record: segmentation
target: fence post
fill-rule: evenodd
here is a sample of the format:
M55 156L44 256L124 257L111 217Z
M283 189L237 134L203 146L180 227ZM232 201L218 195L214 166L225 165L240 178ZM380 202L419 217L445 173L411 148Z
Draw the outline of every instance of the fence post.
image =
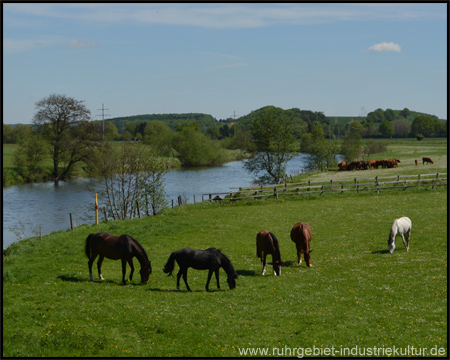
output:
M343 183L341 183L341 194L343 194Z
M105 221L108 222L107 209L105 205L103 208L104 211Z
M233 199L233 194L230 190L230 204Z
M179 194L178 199L178 203L180 207L182 204L181 194L180 196Z
M432 191L434 189L435 183L435 179L433 179L432 182Z
M40 224L39 229L40 242L41 240L42 242L42 227Z
M356 185L357 189L357 193L359 193L359 185L360 184Z
M439 173L436 174L436 179L439 179Z
M324 189L324 185L322 185L321 190L321 195L323 195Z
M308 191L310 191L311 182L309 179L308 184Z
M277 188L275 185L274 190L274 196L277 200L278 198Z
M73 232L73 224L72 217L72 213L70 213L70 223L71 229Z
M196 196L194 195L193 194L194 204L196 204Z
M172 210L174 207L174 200L172 198Z
M330 182L331 188L330 188L332 192L333 190L333 181L331 178Z

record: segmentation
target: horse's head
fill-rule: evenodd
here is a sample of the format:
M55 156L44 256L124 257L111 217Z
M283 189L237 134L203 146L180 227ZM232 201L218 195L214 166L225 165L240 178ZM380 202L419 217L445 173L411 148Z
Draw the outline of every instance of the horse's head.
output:
M391 238L389 238L388 243L389 250L390 254L393 254L395 250L395 241L392 241Z
M395 236L393 232L391 231L389 235L388 244L390 254L393 254L395 250Z
M235 289L236 285L236 279L239 277L237 276L239 275L236 274L228 276L227 281L229 286L231 290Z
M148 283L149 277L149 276L152 272L151 262L149 261L148 265L141 268L140 272L141 278L141 283L145 283L144 284Z

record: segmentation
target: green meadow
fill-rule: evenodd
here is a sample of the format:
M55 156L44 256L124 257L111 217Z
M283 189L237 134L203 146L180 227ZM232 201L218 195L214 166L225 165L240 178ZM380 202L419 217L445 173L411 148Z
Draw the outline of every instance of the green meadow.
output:
M429 356L432 349L448 357L447 344L447 188L393 190L378 194L335 194L274 199L227 204L203 203L164 210L160 215L138 219L80 226L71 230L55 232L41 239L31 238L11 245L3 254L3 357L89 356L114 357L127 356L150 357L232 357L250 355L249 349L269 349L267 356L280 355L289 348L401 348L428 349L421 356ZM139 263L135 260L135 278L127 285L121 285L121 262L105 259L101 268L105 281L98 280L94 264L94 282L90 282L84 246L87 235L99 231L131 235L143 245L152 263L153 270L148 285L139 284ZM176 277L169 277L161 271L172 251L187 247L202 249L213 246L219 248L229 257L239 275L236 290L228 290L225 271L220 270L222 290L216 290L214 278L210 285L211 293L204 290L208 271L188 270L188 282L193 291L189 293L181 281L181 292L176 291ZM273 276L270 255L266 275L261 276L261 264L256 255L256 233L267 228L278 237L284 265L280 277ZM313 267L296 264L295 246L288 236L292 227L298 220L309 223L313 233L311 254ZM408 254L399 237L394 255L388 252L387 241L392 220L406 215L412 219L412 237Z

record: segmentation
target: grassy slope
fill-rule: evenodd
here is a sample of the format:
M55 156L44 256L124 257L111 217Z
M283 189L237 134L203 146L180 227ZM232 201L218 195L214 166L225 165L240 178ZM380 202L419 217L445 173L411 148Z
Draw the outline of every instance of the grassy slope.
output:
M239 349L250 347L353 347L408 347L447 348L447 190L442 189L399 191L377 195L351 194L252 203L191 205L166 211L162 216L96 225L83 225L71 231L60 231L44 237L42 241L31 239L14 244L3 259L3 356L240 356ZM99 231L132 235L143 245L152 261L153 271L148 285L139 286L136 278L127 286L120 285L121 269L119 261L105 260L102 268L105 281L88 282L87 262L83 249L86 235ZM229 256L240 276L236 291L227 290L225 273L221 270L222 290L206 293L204 289L207 272L189 269L188 280L193 293L175 291L175 278L166 276L161 270L171 252L187 246L195 248L219 247ZM257 231L268 229L277 235L285 264L280 277L260 274L260 263L256 256L255 239ZM289 238L289 230L298 221L308 221L313 231L312 269L295 265L295 247ZM400 238L394 255L387 254L387 239L392 219L409 215L413 224L411 250L407 254Z

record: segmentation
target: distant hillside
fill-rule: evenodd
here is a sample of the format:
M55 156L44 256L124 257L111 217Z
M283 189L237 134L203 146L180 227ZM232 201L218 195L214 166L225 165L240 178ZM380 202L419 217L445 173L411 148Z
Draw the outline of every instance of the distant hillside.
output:
M209 127L214 126L218 123L212 116L208 114L194 113L186 113L184 114L154 114L136 115L124 117L120 117L108 119L108 121L113 123L117 128L119 133L123 134L128 124L133 123L137 125L144 123L149 123L155 120L161 121L166 123L172 130L176 130L177 124L184 122L189 122L193 121L199 123L203 132Z
M259 116L269 108L273 108L278 114L282 114L288 116L299 128L310 127L312 122L317 121L325 125L331 125L338 124L342 126L353 120L362 120L366 117L354 116L331 116L327 117L324 113L307 110L302 110L295 108L285 110L281 108L273 106L266 106L253 111L249 114L236 119L229 119L220 122L215 119L212 115L200 113L166 114L151 114L137 115L107 119L117 127L119 133L123 134L128 124L133 123L137 125L144 123L149 123L155 120L165 122L172 130L176 130L177 124L184 122L194 121L201 125L201 132L205 132L208 128L216 126L221 123L237 123L242 127L247 128L255 118ZM424 115L438 119L435 115L426 114L414 111L406 118L412 123L415 117L419 115ZM400 118L400 114L401 110L393 110L396 118Z

